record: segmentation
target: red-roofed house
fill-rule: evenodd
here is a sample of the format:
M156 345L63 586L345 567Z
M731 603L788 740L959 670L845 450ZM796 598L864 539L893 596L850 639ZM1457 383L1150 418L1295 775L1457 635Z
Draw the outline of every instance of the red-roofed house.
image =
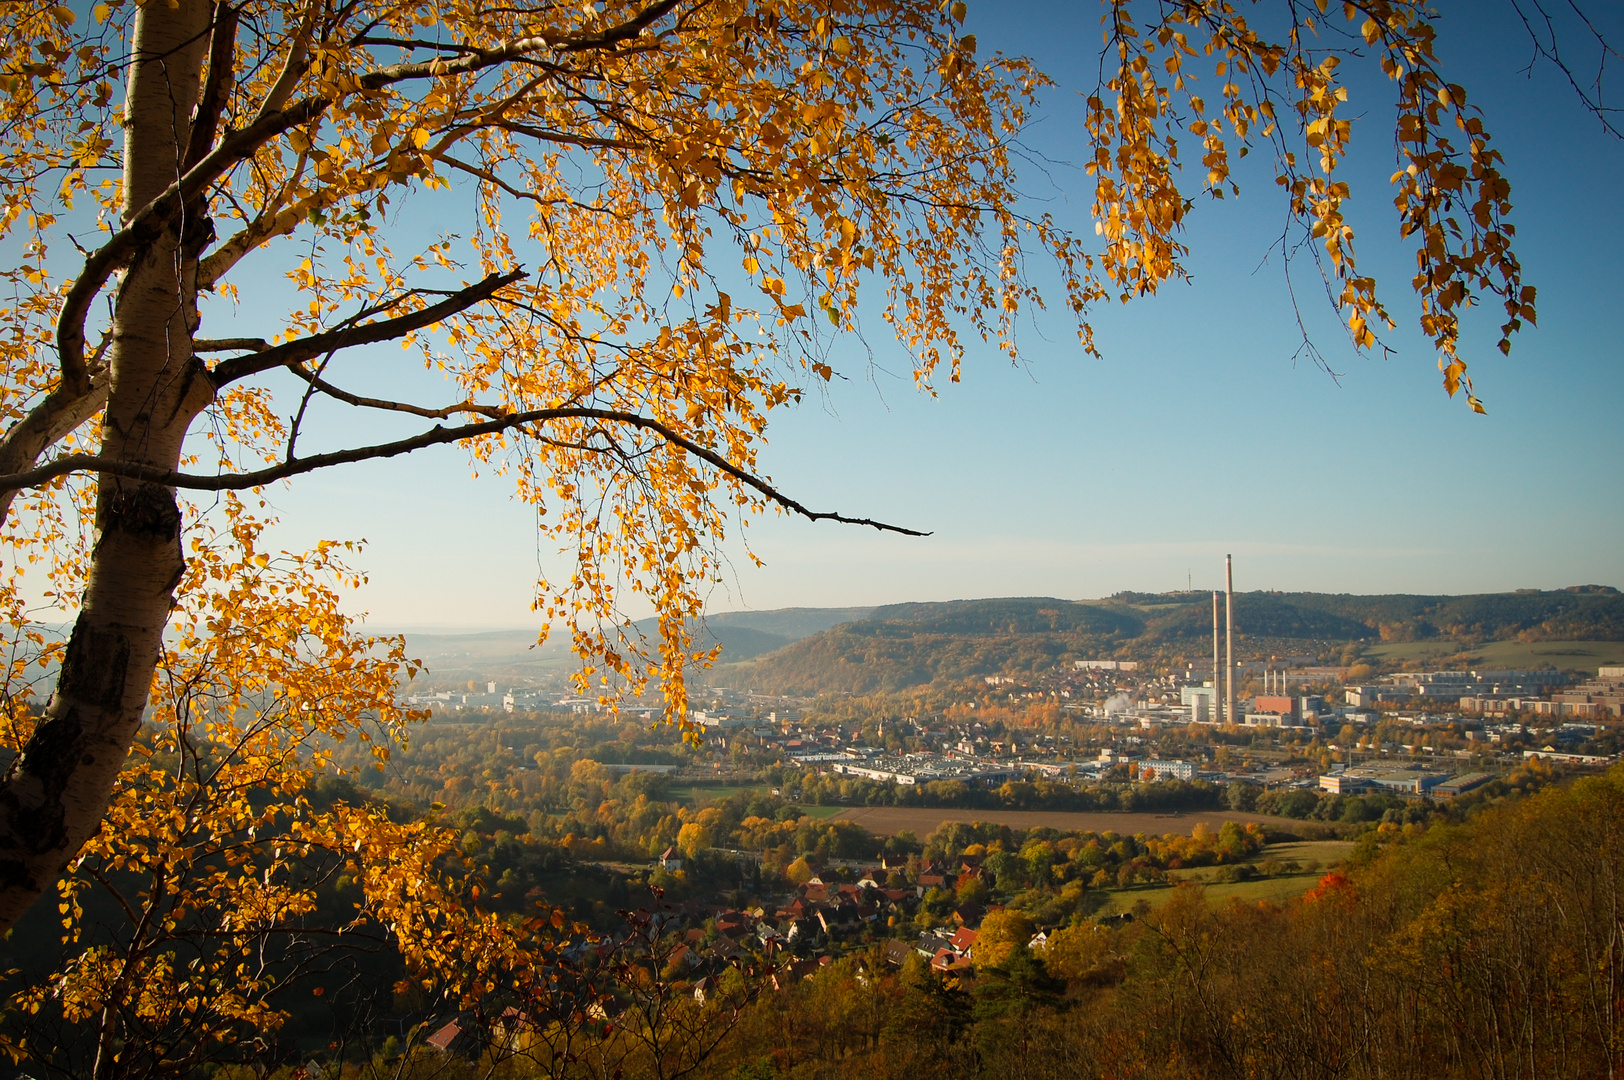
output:
M978 932L967 927L960 927L949 940L952 949L965 956L971 955L978 936Z

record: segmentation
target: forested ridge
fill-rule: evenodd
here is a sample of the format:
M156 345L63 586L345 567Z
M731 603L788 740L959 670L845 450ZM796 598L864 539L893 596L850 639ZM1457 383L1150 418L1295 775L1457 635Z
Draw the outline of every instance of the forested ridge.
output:
M1078 602L1052 598L1006 598L892 605L873 609L865 618L837 625L759 657L751 652L723 653L722 660L756 658L723 668L717 677L783 693L872 693L993 674L1036 673L1080 659L1206 655L1212 629L1211 593L1181 592L1165 594L1120 593L1107 600ZM1582 586L1569 589L1455 596L1245 592L1234 596L1235 630L1249 647L1316 655L1335 652L1350 643L1448 638L1468 643L1515 640L1624 641L1624 594L1606 586Z
M1581 586L1558 590L1533 590L1460 596L1382 595L1374 596L1310 593L1271 594L1282 603L1354 620L1379 633L1383 627L1406 628L1417 637L1446 636L1501 640L1525 635L1532 639L1619 640L1624 637L1624 594L1607 586Z

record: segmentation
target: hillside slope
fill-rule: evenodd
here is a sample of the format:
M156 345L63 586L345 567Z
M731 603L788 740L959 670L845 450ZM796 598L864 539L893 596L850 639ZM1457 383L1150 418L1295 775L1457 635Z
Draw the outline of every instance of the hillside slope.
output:
M870 609L864 618L830 627L743 663L743 651L725 651L717 677L768 692L799 694L891 691L982 676L1043 672L1074 660L1118 657L1199 659L1207 655L1212 627L1211 594L1204 593L1120 594L1108 600L1080 602L1038 597L899 604ZM1235 596L1234 617L1241 652L1325 655L1350 644L1450 638L1465 643L1517 640L1624 641L1624 594L1605 586L1583 586L1570 589L1462 596L1364 595L1246 592Z

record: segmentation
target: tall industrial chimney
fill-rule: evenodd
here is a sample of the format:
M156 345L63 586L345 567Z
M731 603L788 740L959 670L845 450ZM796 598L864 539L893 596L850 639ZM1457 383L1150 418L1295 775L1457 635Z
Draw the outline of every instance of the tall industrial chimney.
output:
M1235 701L1233 639L1233 592L1232 555L1226 554L1225 576L1226 580L1225 614L1226 620L1225 697L1226 701L1225 718L1227 723L1233 724L1235 717Z
M1221 725L1227 720L1222 711L1221 695L1223 683L1220 671L1219 632L1219 594L1215 589L1212 594L1212 693L1211 698L1214 716L1214 722Z

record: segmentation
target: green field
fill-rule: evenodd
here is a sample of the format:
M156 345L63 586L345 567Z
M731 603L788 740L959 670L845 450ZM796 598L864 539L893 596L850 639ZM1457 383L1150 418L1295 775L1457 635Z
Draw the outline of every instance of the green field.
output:
M1271 858L1280 861L1295 861L1306 867L1317 864L1317 868L1292 875L1257 879L1240 882L1211 882L1219 867L1206 867L1175 873L1179 880L1202 883L1208 900L1221 903L1233 899L1248 903L1284 901L1300 895L1312 887L1328 869L1341 862L1357 845L1352 841L1302 841L1269 845L1252 861L1254 865ZM1166 901L1177 885L1110 890L1108 901L1098 914L1107 915L1130 911L1141 899L1155 907Z
M1222 902L1232 899L1253 903L1265 901L1280 902L1300 895L1312 887L1320 879L1321 874L1301 874L1286 877L1264 878L1241 882L1204 884L1204 893L1209 901ZM1142 900L1153 908L1158 907L1173 895L1176 884L1152 888L1136 888L1110 891L1105 905L1096 913L1096 917L1129 912Z
M679 787L674 785L670 790L669 797L688 806L696 806L709 801L728 798L741 792L757 792L764 793L768 790L766 786L760 784L750 785L721 785L692 784Z
M1302 841L1271 844L1256 858L1248 861L1254 866L1270 859L1280 862L1295 862L1302 866L1305 874L1316 876L1341 862L1357 846L1354 841L1338 840ZM1180 879L1210 883L1222 868L1213 866L1172 872L1172 876Z
M1355 841L1341 840L1324 840L1320 841L1302 841L1267 845L1261 858L1273 858L1280 861L1294 860L1306 866L1310 863L1316 863L1322 868L1328 868L1339 864L1358 846Z
M1561 670L1579 670L1594 675L1597 667L1624 664L1624 642L1600 641L1499 641L1468 645L1449 639L1434 639L1424 641L1375 645L1366 650L1369 655L1390 662L1414 661L1462 663L1456 657L1464 654L1470 667L1522 670L1551 666Z

